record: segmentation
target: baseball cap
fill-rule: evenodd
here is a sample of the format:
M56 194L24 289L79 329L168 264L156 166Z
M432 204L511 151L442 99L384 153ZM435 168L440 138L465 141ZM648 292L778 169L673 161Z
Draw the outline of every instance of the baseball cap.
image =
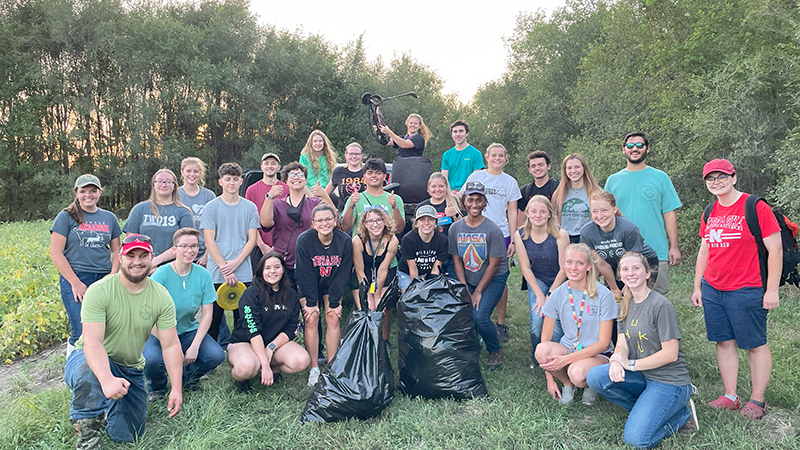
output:
M463 195L477 194L486 195L485 191L485 187L482 183L478 182L467 182L464 186L464 190Z
M100 181L97 177L91 174L84 174L77 178L75 184L75 189L84 187L88 185L94 185L98 187L98 188L102 188Z
M436 219L438 219L437 211L433 206L429 205L425 205L418 207L415 213L415 221L423 217L430 217Z
M280 165L281 163L279 156L277 154L273 153L269 152L271 153L266 153L262 156L261 160L262 162L268 158L274 158Z
M134 249L142 249L147 251L153 253L151 244L151 240L149 236L140 234L128 234L122 242L121 252L120 250L121 255L125 255Z
M715 171L724 173L730 175L735 173L734 167L731 162L725 159L715 159L705 164L703 170L703 179L710 173Z

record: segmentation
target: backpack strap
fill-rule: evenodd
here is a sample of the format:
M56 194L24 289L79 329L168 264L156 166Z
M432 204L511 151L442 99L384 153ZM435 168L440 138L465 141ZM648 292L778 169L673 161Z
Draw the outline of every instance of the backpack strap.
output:
M767 284L767 252L763 242L762 231L759 224L756 206L759 201L762 201L769 206L765 199L756 195L751 195L746 199L745 206L745 219L751 234L754 236L758 250L758 254L762 283L765 289Z
M706 206L706 207L703 214L703 222L707 224L709 218L715 204L716 204L716 199L715 201Z

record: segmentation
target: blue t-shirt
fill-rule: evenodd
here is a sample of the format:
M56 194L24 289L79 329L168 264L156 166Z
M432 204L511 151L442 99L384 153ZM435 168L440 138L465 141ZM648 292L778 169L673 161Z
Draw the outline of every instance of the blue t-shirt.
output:
M645 241L655 250L659 260L664 261L668 260L668 243L665 231L665 224L663 215L682 206L681 202L672 182L666 173L651 167L638 171L629 171L624 169L610 176L606 182L605 189L615 196L617 206L623 214L637 225Z
M584 348L597 342L599 338L600 323L604 321L615 320L618 314L618 306L609 289L597 283L597 296L592 298L587 296L585 308L581 318L580 334L578 341ZM570 289L567 281L552 292L543 309L544 315L552 319L560 319L564 334L559 342L572 352L576 339L578 331L577 323L573 314L573 307L569 300ZM579 314L583 291L572 291L574 305L576 314ZM610 343L608 350L614 349Z
M441 168L443 170L448 170L448 180L452 190L460 190L467 179L473 172L485 168L483 160L483 156L479 150L472 145L468 145L467 147L459 151L454 147L448 150L443 154Z
M201 223L201 230L210 229L215 231L215 242L224 260L228 261L236 259L241 253L248 240L248 234L250 229L261 229L258 211L254 203L244 198L240 197L237 203L233 205L228 204L219 197L206 205ZM252 281L253 276L250 257L245 259L234 272L237 279L244 283ZM225 283L225 279L216 263L209 257L207 264L208 269L215 284Z
M93 213L84 212L84 223L78 224L65 210L59 213L50 229L51 233L56 233L66 237L64 254L74 273L82 272L106 274L111 271L111 265L110 241L120 236L121 232L116 216L110 212L99 208Z
M194 222L194 227L196 230L200 230L200 223L205 205L216 197L213 191L203 187L201 187L197 195L193 196L188 195L183 188L183 186L178 188L178 192L181 203L188 207L192 210ZM201 232L200 241L200 248L198 252L198 258L204 254L206 249L202 233Z
M176 273L171 264L165 264L158 268L150 278L165 287L169 293L175 305L177 324L177 333L180 334L197 329L200 325L196 319L196 315L201 306L215 302L217 297L210 273L204 267L192 263L192 268L186 276L182 277Z
M193 228L194 220L191 211L186 207L173 204L163 205L155 205L160 214L156 215L151 211L151 201L145 201L134 205L123 228L124 233L142 234L151 237L154 255L159 255L172 247L173 234L179 229L185 227Z

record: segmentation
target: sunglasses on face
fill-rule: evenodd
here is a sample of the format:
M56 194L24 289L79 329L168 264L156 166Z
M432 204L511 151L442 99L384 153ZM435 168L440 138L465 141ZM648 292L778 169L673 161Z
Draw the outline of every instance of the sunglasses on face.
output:
M633 149L634 147L638 149L640 149L644 148L645 144L641 142L634 143L630 142L628 143L626 143L625 146L628 149Z
M149 244L151 244L151 240L149 236L145 235L137 234L135 235L129 235L124 238L122 242L124 244L128 244L136 242L141 242Z

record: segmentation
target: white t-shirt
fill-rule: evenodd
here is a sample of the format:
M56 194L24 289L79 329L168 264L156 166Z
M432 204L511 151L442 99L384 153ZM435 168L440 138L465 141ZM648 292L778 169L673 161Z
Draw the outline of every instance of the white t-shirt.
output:
M500 227L504 237L510 236L507 214L507 202L514 201L521 199L521 193L517 181L511 176L502 171L500 175L492 175L486 170L481 170L471 174L466 181L479 182L485 186L488 205L486 209L483 213L485 217L491 220ZM461 188L463 193L464 187Z

